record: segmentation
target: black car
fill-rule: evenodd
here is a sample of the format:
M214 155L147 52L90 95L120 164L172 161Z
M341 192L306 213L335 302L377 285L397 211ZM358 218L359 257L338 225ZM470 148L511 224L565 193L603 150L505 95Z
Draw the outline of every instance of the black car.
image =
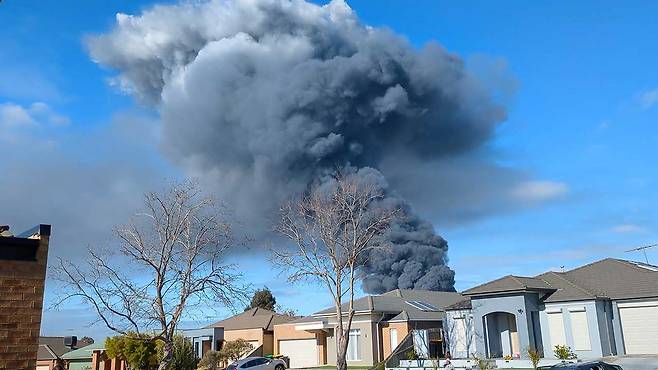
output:
M575 363L564 363L555 365L550 367L546 367L545 369L566 370L623 370L621 366L609 364L601 361L591 361L593 362Z

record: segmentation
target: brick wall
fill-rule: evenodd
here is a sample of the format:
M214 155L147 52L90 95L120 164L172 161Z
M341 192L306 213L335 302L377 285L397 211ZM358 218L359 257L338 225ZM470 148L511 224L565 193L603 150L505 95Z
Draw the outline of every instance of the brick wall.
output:
M36 254L36 261L25 261L0 259L0 370L35 370L42 312L45 276L47 261L49 235L41 235L35 242L39 244ZM18 239L0 237L0 248L12 248L11 239Z

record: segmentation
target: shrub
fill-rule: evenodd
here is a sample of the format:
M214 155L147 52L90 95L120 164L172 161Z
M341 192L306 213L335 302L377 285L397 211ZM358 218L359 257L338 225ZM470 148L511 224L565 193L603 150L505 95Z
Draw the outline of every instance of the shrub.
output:
M473 358L476 363L477 368L480 370L488 370L493 369L493 367L492 363L482 356L479 356L473 355Z
M418 355L415 350L415 349L412 348L411 350L407 351L405 355L406 355L407 360L416 360L418 359Z
M578 357L572 352L571 348L565 345L556 345L554 351L555 356L559 359L564 360L575 359Z
M541 353L535 349L533 348L528 348L527 350L527 354L532 364L534 370L538 370L538 365L541 359Z
M243 339L240 338L233 341L227 341L219 352L220 356L224 359L231 361L236 361L244 356L254 349L250 343Z
M188 340L182 336L176 336L174 339L174 348L172 356L172 361L170 365L170 370L196 370L198 362L195 355L192 343Z
M218 351L207 351L199 363L199 367L204 370L216 370L221 364L224 360L221 355Z

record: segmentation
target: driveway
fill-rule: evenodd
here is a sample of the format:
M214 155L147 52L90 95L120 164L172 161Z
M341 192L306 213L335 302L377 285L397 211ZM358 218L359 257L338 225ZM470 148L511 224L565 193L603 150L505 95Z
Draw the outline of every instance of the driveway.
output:
M602 359L603 361L621 366L625 370L658 370L658 355L654 356L646 355L641 356L639 355L636 356L632 355L627 355L625 356L618 356L606 357Z

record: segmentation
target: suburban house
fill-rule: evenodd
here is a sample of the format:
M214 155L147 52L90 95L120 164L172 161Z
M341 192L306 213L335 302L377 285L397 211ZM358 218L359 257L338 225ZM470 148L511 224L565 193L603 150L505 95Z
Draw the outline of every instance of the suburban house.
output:
M240 338L249 342L254 348L253 354L266 355L274 354L273 345L274 325L291 321L295 318L264 309L260 308L252 308L242 313L214 323L200 329L183 330L183 334L194 344L194 351L200 359L208 350L221 350L223 342L228 341L232 341Z
M658 354L658 267L644 263L608 258L564 272L548 272L532 277L506 276L462 292L466 299L446 308L446 334L453 357L464 358L477 353L490 358L500 358L506 356L526 358L525 348L535 348L543 352L544 358L555 358L553 350L556 345L568 345L579 358L588 359L612 355L637 354Z
M78 341L76 337L55 337L51 336L47 337L43 336L39 338L39 344L37 356L36 370L52 370L55 365L57 360L62 359L63 355L76 349L91 344L91 342L83 341Z
M97 342L75 350L65 353L62 357L66 362L68 366L68 370L125 370L127 367L125 361L118 359L109 359L105 352L104 342Z
M445 313L445 307L463 300L462 294L452 292L441 292L418 290L404 290L398 289L381 295L370 295L354 301L355 314L349 335L350 339L347 355L348 365L353 366L372 366L387 358L398 345L412 330L421 329L428 334L429 349L430 355L437 356L443 355L443 346L442 323ZM290 357L290 368L296 368L323 365L335 365L336 351L336 341L333 329L337 325L333 306L292 322L274 325L274 353Z
M44 287L47 264L49 241L51 225L40 225L19 235L15 236L9 231L9 227L0 225L0 316L5 318L2 323L2 336L0 336L0 369L35 369L37 359L43 302Z

